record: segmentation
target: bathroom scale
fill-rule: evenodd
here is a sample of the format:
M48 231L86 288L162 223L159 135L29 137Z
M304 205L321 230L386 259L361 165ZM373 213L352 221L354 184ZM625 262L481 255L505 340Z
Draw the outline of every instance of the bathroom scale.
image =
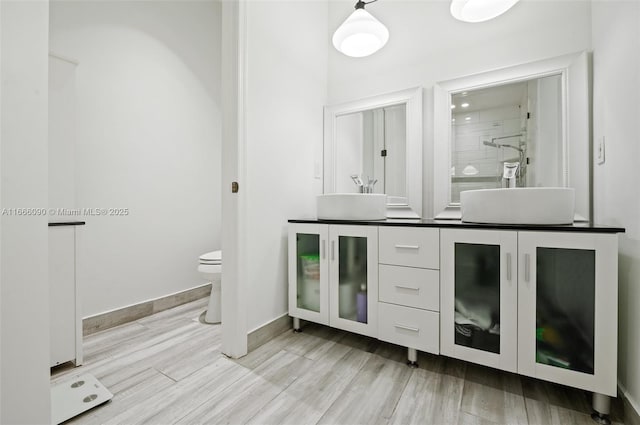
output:
M107 402L113 398L113 394L105 387L91 374L84 374L70 378L51 387L51 401L52 423L56 425Z

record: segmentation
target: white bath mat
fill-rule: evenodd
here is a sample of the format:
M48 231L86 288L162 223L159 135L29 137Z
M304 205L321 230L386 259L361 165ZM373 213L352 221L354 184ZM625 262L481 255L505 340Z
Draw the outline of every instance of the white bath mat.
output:
M59 424L86 411L91 409L108 401L113 397L113 394L107 389L91 374L83 374L72 378L56 385L51 388L51 400L52 424Z

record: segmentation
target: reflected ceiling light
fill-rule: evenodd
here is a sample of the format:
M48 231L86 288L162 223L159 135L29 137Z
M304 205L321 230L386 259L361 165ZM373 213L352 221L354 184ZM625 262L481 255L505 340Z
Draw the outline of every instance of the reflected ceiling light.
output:
M384 46L387 42L389 37L389 31L384 25L364 9L366 4L371 3L378 0L366 2L359 0L355 6L355 10L340 26L335 32L332 39L334 47L339 51L348 56L355 57L363 57L368 56L374 53Z
M450 10L452 15L457 19L466 22L483 22L494 18L504 13L516 4L519 0L452 0Z
M467 116L468 117L465 117L466 122L467 121L471 120L471 117Z
M456 107L456 105L455 104L451 104L451 109L455 109Z
M462 103L461 106L463 108L465 108L469 107L469 103Z

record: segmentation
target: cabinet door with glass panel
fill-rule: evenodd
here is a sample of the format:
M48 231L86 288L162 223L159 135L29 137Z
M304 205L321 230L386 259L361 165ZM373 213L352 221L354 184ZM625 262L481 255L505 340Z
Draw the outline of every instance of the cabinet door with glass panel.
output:
M329 270L330 276L329 291L330 305L329 312L330 316L329 321L330 326L365 335L377 337L378 268L378 226L368 226L332 225L329 229Z
M441 353L448 356L513 372L517 369L517 232L465 229L441 229L441 303L440 307L441 331Z
M518 232L519 260L518 373L616 397L617 325L617 238L616 234L536 232Z
M323 224L290 223L289 231L289 315L293 317L311 321L329 326L329 302L328 283L329 277L328 264L328 245L329 225Z

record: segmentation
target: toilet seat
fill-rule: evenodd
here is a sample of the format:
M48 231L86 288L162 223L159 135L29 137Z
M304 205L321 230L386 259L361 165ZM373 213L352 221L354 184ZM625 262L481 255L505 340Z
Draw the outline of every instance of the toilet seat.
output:
M216 250L218 251L212 251L204 254L199 257L199 263L202 265L222 265L221 250Z

